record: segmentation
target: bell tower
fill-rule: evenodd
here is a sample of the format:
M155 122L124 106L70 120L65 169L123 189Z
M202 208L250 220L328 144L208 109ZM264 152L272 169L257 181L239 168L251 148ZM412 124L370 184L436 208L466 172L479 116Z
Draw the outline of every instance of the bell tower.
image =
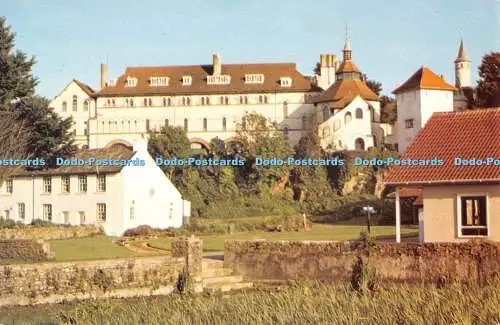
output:
M455 87L459 89L465 87L472 87L471 66L471 61L468 57L465 52L464 44L462 39L460 43L458 54L456 60L454 61L455 65Z

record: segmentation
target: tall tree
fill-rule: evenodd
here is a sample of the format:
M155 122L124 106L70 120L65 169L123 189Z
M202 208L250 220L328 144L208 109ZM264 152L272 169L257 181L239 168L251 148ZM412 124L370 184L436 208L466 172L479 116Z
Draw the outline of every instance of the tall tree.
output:
M56 155L65 157L72 154L76 148L73 144L72 135L68 132L72 124L72 119L61 119L49 106L49 100L34 95L37 80L31 73L35 61L33 57L29 58L22 52L14 49L15 43L15 35L7 25L5 18L0 17L0 113L11 121L3 131L2 136L8 139L19 137L19 144L24 144L20 154L26 158L32 158L37 157L53 161ZM8 145L0 148L5 151L0 153L7 158L12 154ZM23 130L20 137L19 130Z
M370 80L365 77L366 83L367 86L378 96L379 96L382 90L382 85L381 83L374 80Z
M384 95L380 97L381 115L381 122L388 123L394 123L397 119L397 107L395 99L392 97L386 96Z
M477 87L477 106L482 107L496 107L500 106L500 52L492 52L483 56L481 65L479 67L479 79Z

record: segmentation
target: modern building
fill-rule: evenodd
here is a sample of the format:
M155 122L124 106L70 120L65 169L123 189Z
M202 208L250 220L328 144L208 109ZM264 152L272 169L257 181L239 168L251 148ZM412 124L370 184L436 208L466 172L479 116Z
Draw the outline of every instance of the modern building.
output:
M409 196L420 197L417 201L419 206L420 240L427 242L452 242L478 238L500 241L500 107L459 112L435 112L402 155L402 159L412 159L421 161L437 159L443 160L444 165L403 165L391 167L385 179L385 183L396 187L396 215L397 241L400 241L400 198Z
M28 224L37 218L59 224L84 225L101 225L107 235L120 236L128 229L143 225L148 225L155 228L181 227L184 217L190 216L190 202L182 199L181 194L156 164L147 151L147 142L138 140L133 149L122 145L116 145L101 149L83 150L72 159L67 161L68 165L63 165L55 169L41 170L28 170L20 168L14 171L11 177L0 186L0 212L3 218L10 219ZM119 161L119 165L97 165L100 160L105 161L112 160ZM89 161L89 159L96 159L92 164L77 165Z

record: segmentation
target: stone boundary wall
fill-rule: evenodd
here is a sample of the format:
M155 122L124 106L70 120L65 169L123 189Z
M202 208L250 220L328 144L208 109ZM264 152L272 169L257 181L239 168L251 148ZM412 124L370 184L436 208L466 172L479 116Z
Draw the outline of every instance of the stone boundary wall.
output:
M111 297L128 297L161 294L166 294L172 291L179 273L185 265L185 258L175 258L168 256L157 257L77 262L27 264L9 265L0 266L0 306L37 304L42 303L54 303L76 299Z
M359 253L360 242L306 241L243 241L229 240L225 242L224 261L224 266L232 269L237 274L256 279L309 279L333 281L344 281L350 279L352 267ZM454 280L477 283L481 283L492 277L500 275L500 243L481 241L472 241L464 243L376 243L369 247L369 260L382 280L399 281L421 281Z
M44 226L40 227L34 226L24 226L26 227L10 228L0 228L0 239L36 239L49 240L70 238L79 237L88 237L105 234L100 227L94 226Z
M190 275L195 276L201 274L202 270L203 248L203 243L201 239L192 236L190 237L180 237L172 242L172 256L177 257L182 257L185 259L187 271Z
M19 240L0 240L0 260L14 260L33 261L31 262L49 260L54 258L55 254L51 249L49 243L46 243L40 240L23 239Z

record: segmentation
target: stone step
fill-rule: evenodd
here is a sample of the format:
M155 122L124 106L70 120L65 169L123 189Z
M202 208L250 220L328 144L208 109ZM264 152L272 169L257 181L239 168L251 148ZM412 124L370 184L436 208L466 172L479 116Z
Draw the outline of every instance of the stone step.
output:
M226 276L232 275L233 271L232 269L228 268L205 268L207 269L202 269L202 272L200 277L203 278L215 277Z
M240 282L238 283L216 283L205 286L204 289L205 292L213 293L218 292L227 292L233 290L239 290L253 287L253 283L251 282Z
M201 279L204 287L209 285L218 284L231 284L241 282L243 281L243 277L238 275L232 275L230 276L223 276L213 277L203 278Z

